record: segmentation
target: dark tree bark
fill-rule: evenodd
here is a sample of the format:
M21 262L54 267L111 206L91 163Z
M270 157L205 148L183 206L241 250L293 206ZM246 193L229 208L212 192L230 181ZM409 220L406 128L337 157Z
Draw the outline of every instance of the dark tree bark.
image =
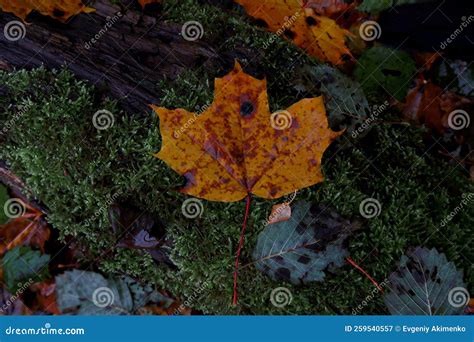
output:
M0 31L0 68L3 63L18 68L31 68L43 65L49 68L58 68L65 65L78 77L89 81L100 88L104 87L111 97L118 99L123 109L132 113L143 112L149 103L157 103L160 95L156 90L156 83L164 77L176 78L182 70L199 65L220 65L223 61L214 49L203 41L187 41L181 35L181 24L169 24L159 21L159 13L155 15L144 15L136 3L132 1L127 9L113 5L107 0L98 0L92 6L97 10L93 13L77 15L66 24L37 14L31 14L28 18L31 25L26 24L26 36L18 41L9 41ZM0 12L0 28L4 28L6 24L13 20L20 20L13 15Z

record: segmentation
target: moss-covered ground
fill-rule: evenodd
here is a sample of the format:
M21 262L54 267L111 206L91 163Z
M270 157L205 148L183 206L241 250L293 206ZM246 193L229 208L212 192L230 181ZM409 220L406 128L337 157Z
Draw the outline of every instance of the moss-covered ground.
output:
M108 273L126 274L168 290L180 298L193 297L192 306L208 314L350 314L373 290L373 285L357 270L347 265L329 274L324 282L297 287L274 282L251 266L243 267L239 277L240 306L231 307L234 258L244 212L244 203L225 203L205 202L201 218L189 219L182 215L181 205L187 197L175 191L184 181L161 161L151 155L160 149L159 121L150 113L146 116L122 112L114 102L103 98L89 85L76 79L66 70L52 72L44 69L0 73L0 120L3 125L13 122L7 133L1 136L0 159L6 160L16 174L20 176L49 210L48 219L63 237L73 236L82 248L84 265ZM426 131L417 127L387 123L399 120L396 112L389 110L381 114L379 119L364 136L356 139L344 134L326 153L323 162L325 182L299 192L297 198L331 205L342 215L362 221L362 229L349 241L350 256L380 283L394 270L401 255L411 246L436 247L465 272L465 282L472 285L474 274L471 266L473 237L468 229L474 221L473 206L466 207L443 228L440 224L462 200L462 193L474 192L474 186L459 164L440 158L437 152L441 147L432 139L425 139ZM227 51L243 46L256 54L255 60L242 62L249 65L246 70L258 77L267 76L272 110L284 108L302 98L319 94L300 94L292 85L300 78L299 67L315 62L281 39L264 49L270 35L250 24L249 20L234 8L231 17L218 8L190 1L168 1L164 9L166 21L198 20L204 25L208 42ZM112 195L165 221L168 236L174 240L172 259L179 269L155 264L150 257L133 250L113 248L115 240L105 208ZM228 70L209 71L203 68L187 71L174 80L163 80L156 85L161 95L161 106L186 108L191 110L212 100L212 79ZM247 240L241 259L243 266L251 261L252 249L274 202L253 198ZM279 286L289 287L293 295L293 302L281 310L272 306L269 299L270 291ZM377 198L383 206L380 215L372 219L360 218L359 203L367 197ZM92 124L92 116L98 109L107 109L114 114L115 122L112 128L100 132ZM361 314L387 314L380 295L363 307ZM199 284L207 281L205 289L195 296ZM91 225L83 224L92 217L96 218Z

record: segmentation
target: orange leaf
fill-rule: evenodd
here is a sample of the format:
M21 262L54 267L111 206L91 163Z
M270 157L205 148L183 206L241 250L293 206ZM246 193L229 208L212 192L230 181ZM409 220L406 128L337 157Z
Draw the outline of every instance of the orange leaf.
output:
M328 61L336 65L343 64L346 59L352 58L351 53L345 44L346 37L352 35L350 32L342 28L332 19L321 15L314 9L315 3L308 3L303 7L302 0L272 0L263 2L252 0L234 0L238 3L243 6L249 15L265 22L269 30L279 35L283 34L295 44L305 50L309 54L315 56L324 61ZM319 10L322 11L323 7L320 6Z
M0 226L0 255L1 255L19 245L32 245L38 247L43 251L45 242L49 239L50 234L50 230L46 222L42 221L39 215L32 219L30 218L20 217L10 220L5 224Z
M50 280L45 282L37 283L31 285L31 290L36 293L34 310L37 311L48 313L55 315L60 315L61 313L57 305L56 296L56 284Z
M404 103L399 106L402 111L404 116L409 120L425 124L429 127L434 129L441 134L448 128L448 115L454 110L460 108L464 105L472 103L470 99L462 97L452 92L446 91L429 81L419 78L416 82L416 86L409 91Z
M267 224L271 224L289 220L291 217L291 208L289 204L287 203L282 203L280 204L274 205L273 204L271 213L268 219Z
M332 141L343 132L334 132L329 128L322 97L304 99L291 106L285 111L270 113L266 89L266 80L258 80L243 72L240 65L236 63L233 71L223 77L215 80L215 88L214 101L206 111L199 116L183 109L169 110L165 108L152 106L160 118L160 129L163 141L161 150L156 156L166 162L177 172L186 178L187 183L181 192L209 200L228 202L239 201L251 193L263 198L274 199L320 182L324 179L320 167L323 153Z
M146 5L153 3L159 3L162 1L160 0L138 0L138 1L142 7L143 8L145 8Z
M23 20L34 10L44 15L52 17L63 22L65 22L71 17L82 12L87 13L95 11L93 8L86 7L81 0L23 0L19 1L5 0L0 0L0 10L13 13Z

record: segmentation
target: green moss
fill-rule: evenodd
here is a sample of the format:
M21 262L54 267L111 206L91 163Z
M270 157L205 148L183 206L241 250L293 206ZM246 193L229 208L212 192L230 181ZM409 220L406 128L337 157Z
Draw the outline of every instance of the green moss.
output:
M187 219L181 212L182 203L187 197L175 191L183 180L152 154L161 148L158 123L154 116L143 117L121 112L113 101L100 98L92 87L74 79L68 71L53 72L38 69L28 72L0 73L0 121L11 126L1 138L3 145L0 154L49 209L48 219L60 232L62 237L74 235L84 250L84 264L92 263L104 272L128 274L161 287L182 298L195 297L191 306L210 314L350 314L373 290L372 284L349 264L329 275L325 282L298 287L272 281L249 265L253 247L274 202L253 198L246 242L241 259L242 267L239 277L240 307L231 307L234 257L244 213L244 203L219 203L203 201L204 210L201 218ZM380 124L359 140L350 140L346 134L326 152L323 162L326 182L298 192L298 198L329 204L344 215L361 221L363 229L351 239L349 247L352 258L360 263L380 283L396 268L396 263L409 246L435 247L466 272L465 281L472 285L472 237L466 228L472 225L474 214L472 206L463 208L446 226L439 230L442 220L461 203L462 193L473 192L473 186L457 164L449 164L432 154L437 148L429 149L422 140L424 132L414 127ZM315 62L281 39L263 50L265 42L271 35L250 25L250 20L234 7L231 17L218 9L189 0L180 2L165 1L167 21L201 20L206 30L205 39L232 52L244 46L257 57L248 62L250 71L259 76L267 75L272 109L284 108L302 97L317 94L299 94L292 85L299 77L299 66ZM156 264L150 258L137 251L117 249L105 208L111 197L129 203L162 219L174 244L172 257L179 270ZM158 85L163 95L158 105L194 109L211 101L213 79L229 70L209 70L200 67L183 72L176 80L164 80ZM269 301L270 291L279 286L289 287L294 301L283 309L274 308ZM360 218L359 203L367 197L377 198L382 205L381 214L373 219ZM110 129L99 131L92 125L92 117L101 108L113 113L116 122ZM388 313L378 295L364 307L362 314L383 314ZM378 119L392 120L397 113L385 112Z

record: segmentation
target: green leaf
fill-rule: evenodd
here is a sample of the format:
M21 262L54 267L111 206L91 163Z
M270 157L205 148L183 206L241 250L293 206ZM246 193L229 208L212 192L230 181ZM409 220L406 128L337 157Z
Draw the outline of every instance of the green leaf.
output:
M345 258L348 254L345 245L347 239L357 227L341 217L331 209L323 205L311 204L303 200L294 205L292 215L289 220L268 225L260 234L253 255L257 269L266 274L276 281L285 281L298 284L324 280L326 270L332 270L343 265Z
M403 255L400 261L398 270L389 276L389 286L390 291L385 294L384 300L391 314L396 315L450 315L462 313L469 296L462 278L462 272L457 270L455 266L452 262L448 262L445 255L438 253L436 249L429 249L422 247L418 247L407 254Z
M5 224L9 219L9 218L6 214L4 208L6 202L9 198L8 192L6 187L0 184L0 224Z
M47 266L51 256L44 254L43 256L39 251L35 251L28 247L16 247L5 254L2 261L3 266L4 278L5 283L9 292L14 293L26 283L30 283L30 284L43 280L49 276L49 271Z
M351 133L355 126L367 118L370 113L369 104L360 84L354 81L336 69L326 65L319 65L315 67L307 67L304 73L317 85L324 96L326 108L331 128L339 130L345 128Z
M373 14L378 13L392 7L394 1L390 0L364 0L358 8L358 10L362 12L373 13Z
M164 296L149 286L143 286L131 278L127 277L123 277L107 279L98 273L76 270L72 270L56 277L56 290L58 307L64 313L71 313L79 315L126 315L135 313L135 311L149 303L160 303L165 306L169 306L172 300Z
M366 50L359 60L355 73L356 79L361 83L366 95L376 97L381 94L386 93L398 100L403 100L406 95L412 79L416 71L415 63L407 53L389 48L385 47L375 47Z

